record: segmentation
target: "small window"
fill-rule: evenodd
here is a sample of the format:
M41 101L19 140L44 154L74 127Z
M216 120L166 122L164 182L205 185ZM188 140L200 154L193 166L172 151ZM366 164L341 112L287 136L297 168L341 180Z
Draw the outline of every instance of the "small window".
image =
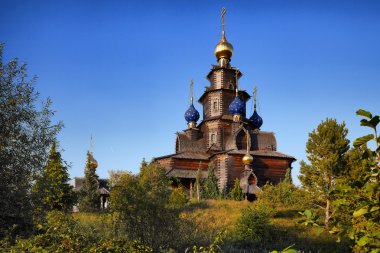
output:
M217 107L217 101L214 101L213 108L215 112L218 108Z
M216 136L217 135L213 134L211 136L211 142L212 144L216 143Z

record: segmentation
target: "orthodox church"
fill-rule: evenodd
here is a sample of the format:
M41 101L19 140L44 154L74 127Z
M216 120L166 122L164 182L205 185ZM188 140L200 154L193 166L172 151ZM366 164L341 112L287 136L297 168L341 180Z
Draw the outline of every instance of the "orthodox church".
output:
M275 133L261 130L264 121L258 114L256 106L256 99L257 91L255 86L254 93L254 111L252 115L246 115L246 103L252 97L244 90L239 90L238 82L242 75L239 69L231 66L231 60L233 53L233 45L227 41L224 26L225 9L223 7L222 16L222 36L214 51L218 65L213 65L207 76L210 85L206 87L204 92L198 101L203 106L203 120L197 123L201 115L193 104L192 81L190 87L190 105L184 115L188 128L176 134L175 153L155 158L154 161L166 168L167 176L177 178L185 187L190 188L195 181L197 170L201 168L203 176L206 177L208 164L212 164L215 169L215 174L218 180L218 186L221 191L230 189L237 177L240 181L240 185L244 193L255 193L259 187L267 182L277 183L284 178L287 170L296 159L291 156L278 152Z

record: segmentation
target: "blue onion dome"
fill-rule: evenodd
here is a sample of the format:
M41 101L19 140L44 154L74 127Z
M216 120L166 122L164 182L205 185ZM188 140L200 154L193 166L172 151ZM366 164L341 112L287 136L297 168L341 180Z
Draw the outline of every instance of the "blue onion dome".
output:
M185 119L188 123L193 122L197 122L199 120L200 116L199 112L196 110L193 104L191 104L188 109L185 113L184 118L185 116Z
M229 110L231 114L236 115L238 114L241 115L243 114L245 109L245 105L243 101L237 96L236 96L232 103L229 106Z
M260 127L261 127L263 123L263 119L259 116L256 110L254 110L254 112L252 116L250 117L250 121L251 121L254 127L254 129L260 129Z

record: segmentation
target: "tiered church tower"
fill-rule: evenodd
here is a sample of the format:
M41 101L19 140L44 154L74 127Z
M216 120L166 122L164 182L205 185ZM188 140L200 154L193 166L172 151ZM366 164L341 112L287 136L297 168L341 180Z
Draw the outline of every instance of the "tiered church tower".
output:
M256 102L257 88L254 89L254 113L250 118L246 114L246 103L251 97L245 90L239 90L238 84L242 74L238 68L230 66L233 53L233 46L227 40L224 27L225 9L222 9L222 34L220 42L215 46L215 55L217 59L218 65L213 65L207 77L210 83L198 101L203 107L203 120L197 125L200 116L193 104L193 97L192 93L193 81L190 85L190 105L185 114L188 128L182 132L176 134L175 154L160 157L153 159L166 168L168 176L178 178L183 185L190 188L191 183L195 181L196 171L200 166L203 170L203 174L206 175L206 168L210 162L214 167L220 190L228 190L236 178L243 179L247 173L246 158L253 157L249 164L255 175L257 184L262 185L268 181L276 183L283 179L287 170L295 159L294 157L277 152L277 143L273 132L260 131L263 121L256 111Z

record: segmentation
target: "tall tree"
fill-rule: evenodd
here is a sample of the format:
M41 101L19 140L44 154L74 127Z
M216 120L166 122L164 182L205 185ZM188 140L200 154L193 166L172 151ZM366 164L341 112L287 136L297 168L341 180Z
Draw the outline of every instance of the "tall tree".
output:
M75 195L73 191L73 187L69 184L69 179L68 169L61 157L60 152L56 148L56 144L54 141L53 143L47 163L41 176L37 178L32 190L34 209L35 213L39 216L49 211L55 210L67 212L71 210L76 201Z
M97 173L96 174L97 163L93 156L92 152L87 151L87 157L85 171L85 175L83 180L83 184L81 188L80 195L79 210L85 212L93 212L99 210L100 206L100 197L98 192L99 186L99 179Z
M41 100L34 87L36 78L29 78L27 74L26 64L20 64L17 58L7 63L3 63L3 44L0 42L0 187L0 238L11 230L13 234L28 231L27 227L31 224L32 211L30 197L32 183L42 171L49 153L49 148L55 139L56 135L62 127L62 123L54 124L51 120L54 113L50 108L51 102L49 99L40 106Z
M336 184L336 180L341 174L345 167L345 155L349 148L349 141L346 137L348 132L344 122L342 124L338 124L336 120L327 118L327 119L319 124L316 129L309 133L309 138L306 145L306 149L307 157L311 164L301 161L300 174L299 178L303 187L316 196L321 201L325 202L325 217L324 222L327 229L332 212L332 192L335 188Z
M203 180L202 185L202 197L206 199L217 199L220 194L218 187L217 180L217 179L214 172L215 168L213 165L214 164L209 163L208 166L208 173L207 177Z

